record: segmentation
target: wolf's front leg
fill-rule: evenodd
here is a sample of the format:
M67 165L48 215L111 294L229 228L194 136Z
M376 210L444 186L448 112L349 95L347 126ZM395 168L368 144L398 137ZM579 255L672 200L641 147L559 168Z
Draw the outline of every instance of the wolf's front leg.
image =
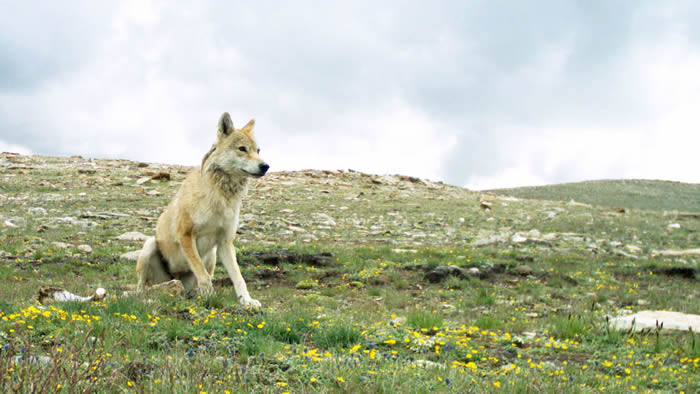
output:
M261 307L261 303L257 300L251 298L248 292L246 284L241 274L237 261L234 247L233 246L232 241L229 240L218 246L217 250L220 258L229 275L240 303L245 306Z
M191 233L185 233L180 236L180 242L183 252L196 279L197 283L197 289L199 293L206 295L213 293L213 289L211 277L209 273L205 267L197 250L195 238Z

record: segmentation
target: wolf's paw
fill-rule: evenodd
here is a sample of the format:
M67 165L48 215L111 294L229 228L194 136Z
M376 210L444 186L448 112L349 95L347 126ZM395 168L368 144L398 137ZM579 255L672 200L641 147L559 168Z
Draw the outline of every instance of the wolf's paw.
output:
M208 283L202 283L198 285L197 291L199 295L204 296L208 296L212 294L213 294L213 287L211 282L206 282Z
M239 299L241 304L244 306L255 307L261 307L261 303L259 301L248 296L249 297L242 297Z

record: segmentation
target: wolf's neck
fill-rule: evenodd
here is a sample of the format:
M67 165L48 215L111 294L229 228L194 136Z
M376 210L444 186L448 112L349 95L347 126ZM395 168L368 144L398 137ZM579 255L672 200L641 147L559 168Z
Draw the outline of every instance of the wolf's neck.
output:
M233 176L222 169L217 167L211 167L205 172L210 179L220 190L224 196L228 199L235 197L243 197L246 195L248 188L248 177L243 176L239 177Z

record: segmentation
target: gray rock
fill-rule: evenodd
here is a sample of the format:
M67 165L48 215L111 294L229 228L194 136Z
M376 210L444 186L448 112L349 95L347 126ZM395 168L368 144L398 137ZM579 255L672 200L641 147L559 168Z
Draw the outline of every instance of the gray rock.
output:
M531 238L536 239L541 238L542 235L540 231L536 229L533 229L525 233L528 238Z
M52 219L48 222L42 224L50 228L54 223L65 224L76 226L81 226L85 228L96 226L96 223L90 221L86 219L79 219L72 217L67 216L67 217L56 218Z
M451 276L457 276L455 277L463 278L467 276L462 268L454 265L450 265L446 266L440 266L436 267L430 271L425 274L425 279L432 283L438 283L446 279Z
M45 356L30 356L18 355L11 358L13 363L18 364L23 362L36 363L43 366L51 364L53 360L51 357Z
M312 215L320 224L332 227L336 227L336 222L333 218L328 215L324 213L313 213Z
M695 249L679 250L672 250L652 251L652 257L659 256L674 257L690 255L700 255L700 247Z
M417 367L427 368L431 368L444 369L445 367L444 365L437 363L433 361L421 359L419 359L412 362L411 365L415 365Z
M614 328L624 330L628 330L632 328L636 331L640 331L646 329L655 329L659 323L659 327L662 323L664 329L687 331L689 328L696 332L700 331L700 315L690 314L686 314L678 312L662 311L641 311L631 315L617 317L610 319L610 325Z
M523 243L527 241L529 239L520 233L515 233L511 238L511 242L516 243Z
M478 277L482 276L483 275L482 271L475 267L471 267L473 268L469 268L466 272L469 276Z
M537 336L535 332L522 332L522 335L526 338L530 339L534 339Z
M77 246L78 251L88 254L93 252L92 248L88 245L84 244Z
M572 199L567 204L567 205L572 206L586 207L590 208L591 206L591 205L583 203L577 202Z
M51 244L57 248L62 249L66 249L72 246L72 245L67 243L61 242L52 242Z
M138 251L133 251L125 253L121 255L120 254L120 259L130 261L136 262L140 256L141 250L136 250Z
M642 250L642 248L638 246L627 244L629 245L625 245L625 247L629 252L634 253L640 253Z
M149 238L149 237L140 232L134 232L129 232L122 234L117 237L118 240L142 242Z
M46 209L41 207L32 207L34 208L29 208L28 213L32 214L33 215L39 215L44 216L48 213Z
M512 269L512 272L519 275L524 276L532 275L534 272L532 268L530 266L526 265L518 265Z
M495 233L488 234L484 233L484 235L480 234L479 238L472 243L476 246L485 246L494 244L503 243L507 241L508 236L507 234Z
M13 223L18 225L22 225L26 223L26 219L22 217L16 216L14 216L9 219L13 222Z
M399 248L395 249L392 249L392 252L397 253L414 253L412 254L418 253L418 250L414 249L406 249Z
M628 253L622 250L616 249L613 252L618 255L621 256L634 260L638 259L638 256Z
M548 233L541 236L542 240L547 241L554 241L556 238L557 240L558 235L557 233Z

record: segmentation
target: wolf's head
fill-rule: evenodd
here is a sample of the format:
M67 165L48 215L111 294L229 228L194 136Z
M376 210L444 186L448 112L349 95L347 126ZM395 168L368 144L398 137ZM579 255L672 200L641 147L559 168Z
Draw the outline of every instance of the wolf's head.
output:
M218 123L217 140L210 150L204 157L202 163L202 170L212 169L218 171L222 171L233 176L238 175L243 176L262 177L270 167L259 155L260 150L254 138L253 129L255 124L254 120L250 120L242 129L235 129L229 114L225 111L221 116Z

